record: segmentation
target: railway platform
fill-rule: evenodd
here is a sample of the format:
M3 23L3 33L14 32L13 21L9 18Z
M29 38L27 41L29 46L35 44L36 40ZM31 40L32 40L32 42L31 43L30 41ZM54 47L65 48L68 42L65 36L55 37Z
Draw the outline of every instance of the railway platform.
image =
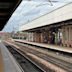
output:
M28 44L21 42L18 43L18 41L15 42L11 42L11 41L4 41L5 45L7 44L13 47L12 48L14 48L15 47L15 49L20 50L21 53L23 53L25 55L26 54L26 56L28 56L28 58L32 59L34 61L36 62L36 64L40 62L42 67L42 63L45 66L43 67L44 70L44 67L46 67L47 66L47 68L49 68L55 71L55 72L63 72L64 70L63 71L58 71L64 69L66 70L69 69L68 71L65 71L65 72L70 72L70 69L72 69L72 66L71 67L69 67L71 64L72 61L71 61L72 60L71 57L62 54L57 54L58 52L55 53L55 52L53 53L48 51L48 52L47 51L44 51L45 49L44 49L45 47L43 48L43 50L41 50L42 48L38 47L35 46L35 45L32 47L32 45L30 46L30 44ZM49 55L52 56L52 59L47 57L49 57ZM59 66L63 69L59 69ZM40 48L40 49L35 49L35 48ZM47 72L48 69L47 70L45 68L46 72ZM57 58L53 61L54 58ZM25 47L24 45L26 45ZM69 53L67 53L68 55ZM47 60L47 58L49 59ZM48 63L49 61L50 63ZM52 62L54 62L53 64ZM55 65L54 63L56 63ZM67 63L69 63L68 65ZM56 64L58 64L57 66ZM14 44L14 43L16 43ZM27 46L29 46L27 47ZM46 55L48 55L46 56ZM62 64L60 65L60 64ZM50 65L52 65L50 66ZM65 67L67 67L65 68ZM29 48L28 48L29 47ZM31 48L30 47L31 47ZM34 48L35 47L35 48ZM34 48L34 49L33 48ZM47 50L47 49L46 49ZM65 54L66 54L66 53ZM50 59L50 60L49 60ZM57 60L56 60L57 59ZM58 60L58 61L57 61ZM60 61L59 61L60 60ZM47 62L47 63L46 62ZM62 63L63 62L63 63ZM66 62L66 63L65 62ZM70 65L69 65L70 64ZM59 65L59 66L58 66ZM68 66L69 65L69 66ZM51 68L50 68L51 67Z
M17 62L8 50L0 40L0 72L24 72L18 64Z
M3 60L1 50L0 48L0 72L3 72Z
M46 44L42 43L31 42L25 41L27 40L22 40L14 39L14 41L20 42L31 45L36 46L42 47L54 50L65 52L70 53L72 53L72 48L68 47L64 47L55 45Z

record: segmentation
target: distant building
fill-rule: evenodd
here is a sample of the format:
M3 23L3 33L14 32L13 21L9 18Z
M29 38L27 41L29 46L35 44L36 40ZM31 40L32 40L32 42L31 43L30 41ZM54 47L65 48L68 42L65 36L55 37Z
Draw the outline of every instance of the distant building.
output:
M11 33L5 32L0 32L0 39L4 39L2 40L7 39L11 38Z

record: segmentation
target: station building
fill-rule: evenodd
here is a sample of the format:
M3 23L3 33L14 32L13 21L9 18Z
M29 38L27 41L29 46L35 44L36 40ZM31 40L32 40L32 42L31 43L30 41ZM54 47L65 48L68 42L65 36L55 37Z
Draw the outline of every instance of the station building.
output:
M20 29L20 31L25 32L27 36L26 39L28 41L36 42L41 43L51 44L60 45L71 47L72 47L72 3L68 3L70 4L67 4L59 8L52 11L51 12L39 17L40 18L37 18L31 21L26 24L21 26Z

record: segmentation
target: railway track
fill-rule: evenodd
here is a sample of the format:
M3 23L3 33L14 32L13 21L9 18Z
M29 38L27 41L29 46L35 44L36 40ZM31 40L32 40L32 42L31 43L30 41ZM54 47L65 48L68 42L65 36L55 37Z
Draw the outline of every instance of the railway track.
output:
M24 53L29 53L34 55L42 59L46 60L46 61L51 63L63 69L67 72L72 72L72 63L69 63L63 60L58 59L49 55L47 55L43 53L42 53L39 51L34 50L27 47L28 46L23 46L16 44L20 47L20 51ZM47 71L47 70L46 68L46 72L50 72L52 71ZM53 70L52 72L54 72Z
M51 50L44 48L33 46L22 43L16 42L14 43L19 46L24 47L35 50L39 52L41 52L45 54L50 55L57 58L61 59L68 62L72 63L72 54L70 53L64 53L66 52L62 53L64 52L60 52L52 50Z
M20 49L21 47L23 51L34 54L35 55L49 62L51 62L51 63L56 65L68 71L68 72L72 72L72 63L67 62L63 60L53 57L49 55L47 55L43 53L42 53L39 51L38 51L31 49L29 50L28 46L27 48L25 47L22 48L21 46ZM19 46L21 45L16 44Z
M35 45L34 45L27 43L16 41L15 42L15 43L19 43L30 46L41 49L45 50L49 50L51 52L57 52L62 55L72 57L72 53L67 52L54 49L53 49L42 47Z
M32 62L19 52L18 51L18 50L13 48L10 46L6 46L11 53L19 64L22 68L24 71L25 72L46 72L38 66L36 65Z

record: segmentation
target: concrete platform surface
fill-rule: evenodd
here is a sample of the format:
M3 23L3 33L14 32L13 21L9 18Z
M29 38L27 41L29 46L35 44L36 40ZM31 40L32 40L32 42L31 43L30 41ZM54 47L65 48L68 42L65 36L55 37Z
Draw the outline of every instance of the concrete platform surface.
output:
M11 54L1 41L0 42L0 50L1 48L0 57L0 67L3 61L3 71L1 71L1 66L0 68L0 72L24 72L21 68L17 62L13 57ZM1 55L2 53L3 60L1 60L2 58L1 59Z
M4 72L3 69L4 71L3 66L3 60L1 50L0 48L0 72Z
M17 41L29 44L41 47L52 49L61 51L65 52L72 53L72 48L68 47L64 47L55 45L46 44L42 43L31 42L24 40L13 39L15 40L13 41Z

